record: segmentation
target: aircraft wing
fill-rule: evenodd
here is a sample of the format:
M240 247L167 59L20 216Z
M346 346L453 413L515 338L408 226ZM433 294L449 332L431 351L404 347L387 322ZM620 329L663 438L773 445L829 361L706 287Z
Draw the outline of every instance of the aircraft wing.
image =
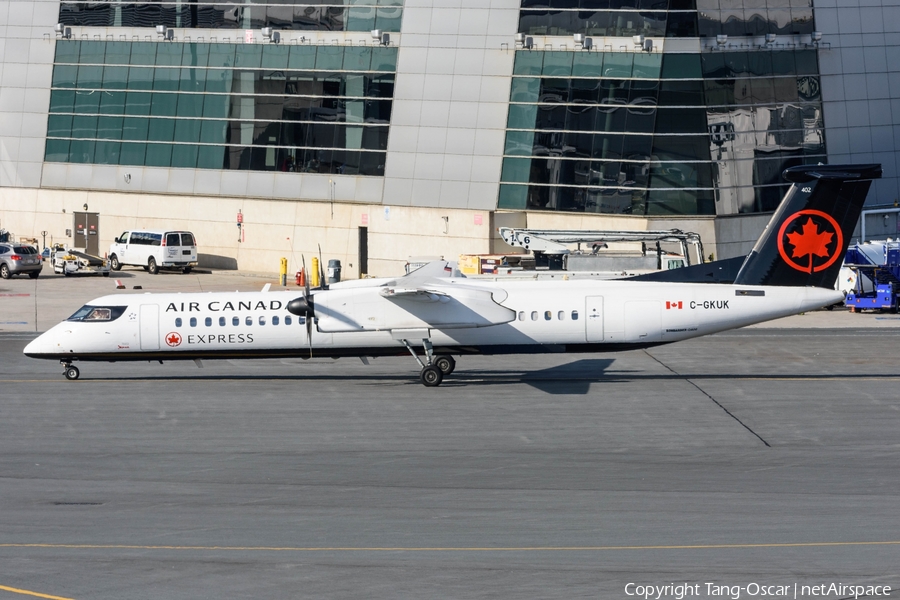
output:
M403 279L403 287L387 285L375 289L335 290L317 294L314 298L319 331L333 333L355 331L385 331L413 329L452 329L484 327L506 323L515 320L516 312L499 304L507 298L506 291L488 289L433 280L416 285Z

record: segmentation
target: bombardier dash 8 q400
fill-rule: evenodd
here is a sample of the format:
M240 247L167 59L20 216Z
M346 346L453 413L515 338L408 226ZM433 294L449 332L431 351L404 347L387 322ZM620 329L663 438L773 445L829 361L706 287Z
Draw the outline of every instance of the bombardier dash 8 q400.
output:
M743 261L728 260L622 280L475 280L457 276L446 263L432 263L401 278L345 282L326 289L298 292L117 294L96 298L26 346L24 353L29 357L61 361L68 379L80 377L75 361L115 361L236 358L317 357L373 357L411 353L421 367L420 378L425 386L436 386L455 369L455 356L474 354L516 354L617 351L650 347L719 332L831 305L844 298L833 286L872 180L881 176L881 165L821 165L791 167L783 175L792 185L750 254Z

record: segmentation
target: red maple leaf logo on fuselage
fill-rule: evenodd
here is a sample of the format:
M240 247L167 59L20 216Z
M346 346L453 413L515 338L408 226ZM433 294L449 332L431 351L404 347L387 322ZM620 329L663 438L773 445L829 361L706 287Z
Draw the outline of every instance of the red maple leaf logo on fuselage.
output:
M176 332L172 332L167 335L165 339L167 345L171 347L175 347L180 345L182 341L182 336Z
M834 233L830 232L819 232L819 229L810 216L802 226L802 233L793 232L787 234L788 241L793 247L792 258L801 258L808 255L810 263L809 272L813 273L813 256L823 257L827 257L831 254L827 247L832 241L834 237Z

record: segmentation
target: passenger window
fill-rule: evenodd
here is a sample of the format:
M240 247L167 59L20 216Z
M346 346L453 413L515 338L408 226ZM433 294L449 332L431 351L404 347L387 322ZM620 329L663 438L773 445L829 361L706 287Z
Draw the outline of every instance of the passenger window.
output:
M205 320L205 324L207 327L211 327L212 325L212 318L210 317L206 317Z
M565 312L563 311L559 311L558 314L558 318L561 322L562 321L565 319Z
M520 321L524 321L525 319L525 312L523 311L519 311L518 314L518 320Z
M225 326L226 324L226 318L224 317L220 317L219 320L219 326Z
M190 320L190 326L192 327L196 327L197 325L197 320L195 317L191 317Z
M262 316L258 317L258 322L260 326L264 326L266 324L266 320L265 316Z
M272 325L276 326L279 325L279 317L277 316L273 316L272 319Z
M235 326L239 326L240 322L240 321L239 317L235 316L232 320L232 325Z
M193 235L190 233L181 233L181 241L182 245L187 246L191 246L195 245L195 241Z
M577 310L573 310L571 314L572 314L572 319L573 321L577 321L579 317L578 312Z
M252 326L253 322L253 321L252 317L248 316L247 316L245 320L245 324L248 326Z
M531 320L533 321L537 321L538 319L538 313L537 311L533 311L531 314Z
M292 320L291 316L285 316L284 321L285 325L290 325L292 324Z
M180 246L180 239L179 234L175 233L166 234L166 246Z
M149 239L147 245L157 246L161 246L162 240L162 234L148 234Z
M176 318L175 321L175 326L177 327L181 327L182 325L182 319L180 318Z
M548 310L549 311L545 311L544 315L544 319L548 321L551 320L552 320L552 312Z

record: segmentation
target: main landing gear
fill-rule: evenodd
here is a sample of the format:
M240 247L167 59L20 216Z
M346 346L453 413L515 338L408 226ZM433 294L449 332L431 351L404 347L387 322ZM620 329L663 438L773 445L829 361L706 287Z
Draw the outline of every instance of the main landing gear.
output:
M78 368L74 366L70 363L66 362L67 363L63 363L64 367L64 376L69 380L76 380L80 377L80 372Z
M423 363L410 344L408 340L403 339L402 342L413 357L421 367L420 378L421 383L427 387L434 387L438 386L442 383L444 376L451 374L455 370L456 362L452 356L446 355L442 355L435 357L433 351L433 345L429 339L423 339L423 345L425 352L427 363Z

